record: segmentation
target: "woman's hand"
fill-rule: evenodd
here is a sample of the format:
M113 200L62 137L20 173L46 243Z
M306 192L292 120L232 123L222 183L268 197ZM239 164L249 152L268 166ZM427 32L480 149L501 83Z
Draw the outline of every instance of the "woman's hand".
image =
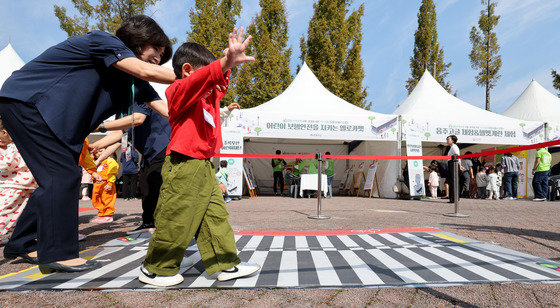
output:
M227 106L227 107L230 112L234 110L235 109L241 109L240 105L237 103L231 103L231 104Z
M96 172L92 173L91 175L95 183L99 183L103 182L103 180L101 176Z
M107 184L108 185L105 185L104 189L106 189L104 190L108 192L112 191L113 187L111 184Z

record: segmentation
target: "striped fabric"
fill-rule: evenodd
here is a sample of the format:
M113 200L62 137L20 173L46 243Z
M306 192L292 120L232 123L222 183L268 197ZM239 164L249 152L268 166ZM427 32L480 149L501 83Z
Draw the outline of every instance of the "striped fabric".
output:
M175 288L191 289L212 288L300 288L329 287L333 288L367 286L432 285L523 281L560 281L560 271L542 266L538 263L556 264L554 262L482 242L450 241L447 236L426 232L396 233L298 236L269 235L235 235L240 258L244 261L262 265L262 269L257 274L243 279L221 282L203 273L203 266L194 241L185 253L196 263L193 267L182 273L186 280ZM102 268L85 273L59 273L48 275L41 275L36 268L0 277L0 290L126 289L142 289L150 288L137 280L138 268L147 250L149 234L140 234L133 240L117 239L87 253L104 264Z

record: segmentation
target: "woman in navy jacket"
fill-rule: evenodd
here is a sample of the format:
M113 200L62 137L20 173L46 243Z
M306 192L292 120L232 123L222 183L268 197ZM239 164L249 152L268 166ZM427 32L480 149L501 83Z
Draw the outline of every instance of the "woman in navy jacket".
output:
M172 52L171 42L156 22L147 16L140 15L126 19L114 35L100 31L92 31L85 35L75 36L48 49L11 76L4 84L0 92L0 114L5 126L40 186L31 196L9 242L4 249L4 256L9 259L20 257L31 263L38 263L43 274L55 271L81 271L100 267L99 262L78 258L78 201L80 181L80 170L76 164L85 138L105 119L114 114L127 112L132 102L132 88L151 81L168 84L174 82L175 76L172 70L159 66L170 59ZM149 106L159 111L163 106Z

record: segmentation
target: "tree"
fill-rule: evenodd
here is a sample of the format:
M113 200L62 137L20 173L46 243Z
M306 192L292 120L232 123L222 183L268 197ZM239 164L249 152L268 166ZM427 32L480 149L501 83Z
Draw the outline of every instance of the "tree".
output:
M240 68L236 82L236 101L244 108L254 107L268 101L282 93L289 85L292 80L290 69L291 48L287 48L288 40L288 23L285 2L281 0L260 0L261 12L254 17L247 31L254 37L247 53L256 56L256 61L249 65L245 65Z
M100 30L114 33L123 21L127 18L136 15L143 14L149 6L152 6L161 0L99 0L96 4L92 4L90 0L71 0L74 7L78 12L80 16L68 17L66 7L54 5L54 12L60 23L60 28L66 32L69 36L82 35L92 30Z
M486 110L490 110L490 90L495 87L498 80L501 76L499 72L502 64L501 57L498 53L500 49L498 42L497 36L494 30L499 21L500 16L495 14L495 10L497 3L490 0L482 0L482 4L485 5L485 9L481 11L480 17L478 21L478 28L473 26L470 33L470 40L472 44L472 50L469 56L472 68L478 70L478 74L475 78L477 85L486 87Z
M240 0L195 0L195 4L189 14L191 27L187 34L187 41L194 42L204 46L218 58L223 55L223 50L228 47L228 34L232 31L241 12L242 7ZM230 77L228 94L221 100L226 105L234 101L237 75L237 69L234 68Z
M361 19L364 13L364 7L363 3L357 11L349 12L350 0L319 0L314 5L314 14L309 23L307 38L302 37L300 43L302 63L305 62L329 91L355 105L363 108L366 104L367 91L363 86L364 71L361 57L362 41L362 24Z
M433 0L422 0L418 15L418 28L415 32L414 37L414 46L413 55L410 59L411 76L406 83L406 88L410 94L426 70L430 71L435 79L449 92L452 93L452 85L444 79L448 74L448 70L452 62L445 63L444 58L444 53L438 42L437 23L437 16L435 6Z
M552 70L551 74L553 78L553 87L558 90L560 91L560 74L559 74L554 70ZM558 95L560 96L560 92Z

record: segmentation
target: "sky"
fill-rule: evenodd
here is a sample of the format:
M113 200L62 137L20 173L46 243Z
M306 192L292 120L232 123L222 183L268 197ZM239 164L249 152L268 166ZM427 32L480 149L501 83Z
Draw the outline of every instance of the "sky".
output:
M496 11L502 17L496 30L501 48L502 61L501 78L491 94L491 110L500 114L511 105L533 78L554 94L559 94L552 86L551 69L560 70L560 0L500 0ZM421 0L353 0L352 9L365 3L365 14L363 18L363 47L362 54L365 72L364 86L369 90L367 100L373 102L371 110L382 113L392 113L407 97L405 83L410 75L409 60L412 54L414 39L413 34L417 27L417 14ZM485 89L476 85L474 78L477 73L472 69L468 58L471 48L469 33L472 26L476 25L482 7L479 0L436 0L439 42L443 48L446 62L452 62L447 79L458 93L459 98L476 106L485 108ZM25 62L31 60L49 47L66 39L66 33L60 29L58 19L54 16L53 5L58 4L67 7L70 13L74 12L70 0L26 0L22 1L0 0L0 50L10 42ZM177 37L180 44L186 40L186 31L190 28L188 15L193 5L194 0L162 0L146 12L158 22L170 37ZM312 16L314 0L285 0L289 19L289 44L293 51L291 63L292 75L295 71L300 59L299 39L307 30L309 21ZM242 0L243 9L237 26L248 26L260 9L258 0Z

